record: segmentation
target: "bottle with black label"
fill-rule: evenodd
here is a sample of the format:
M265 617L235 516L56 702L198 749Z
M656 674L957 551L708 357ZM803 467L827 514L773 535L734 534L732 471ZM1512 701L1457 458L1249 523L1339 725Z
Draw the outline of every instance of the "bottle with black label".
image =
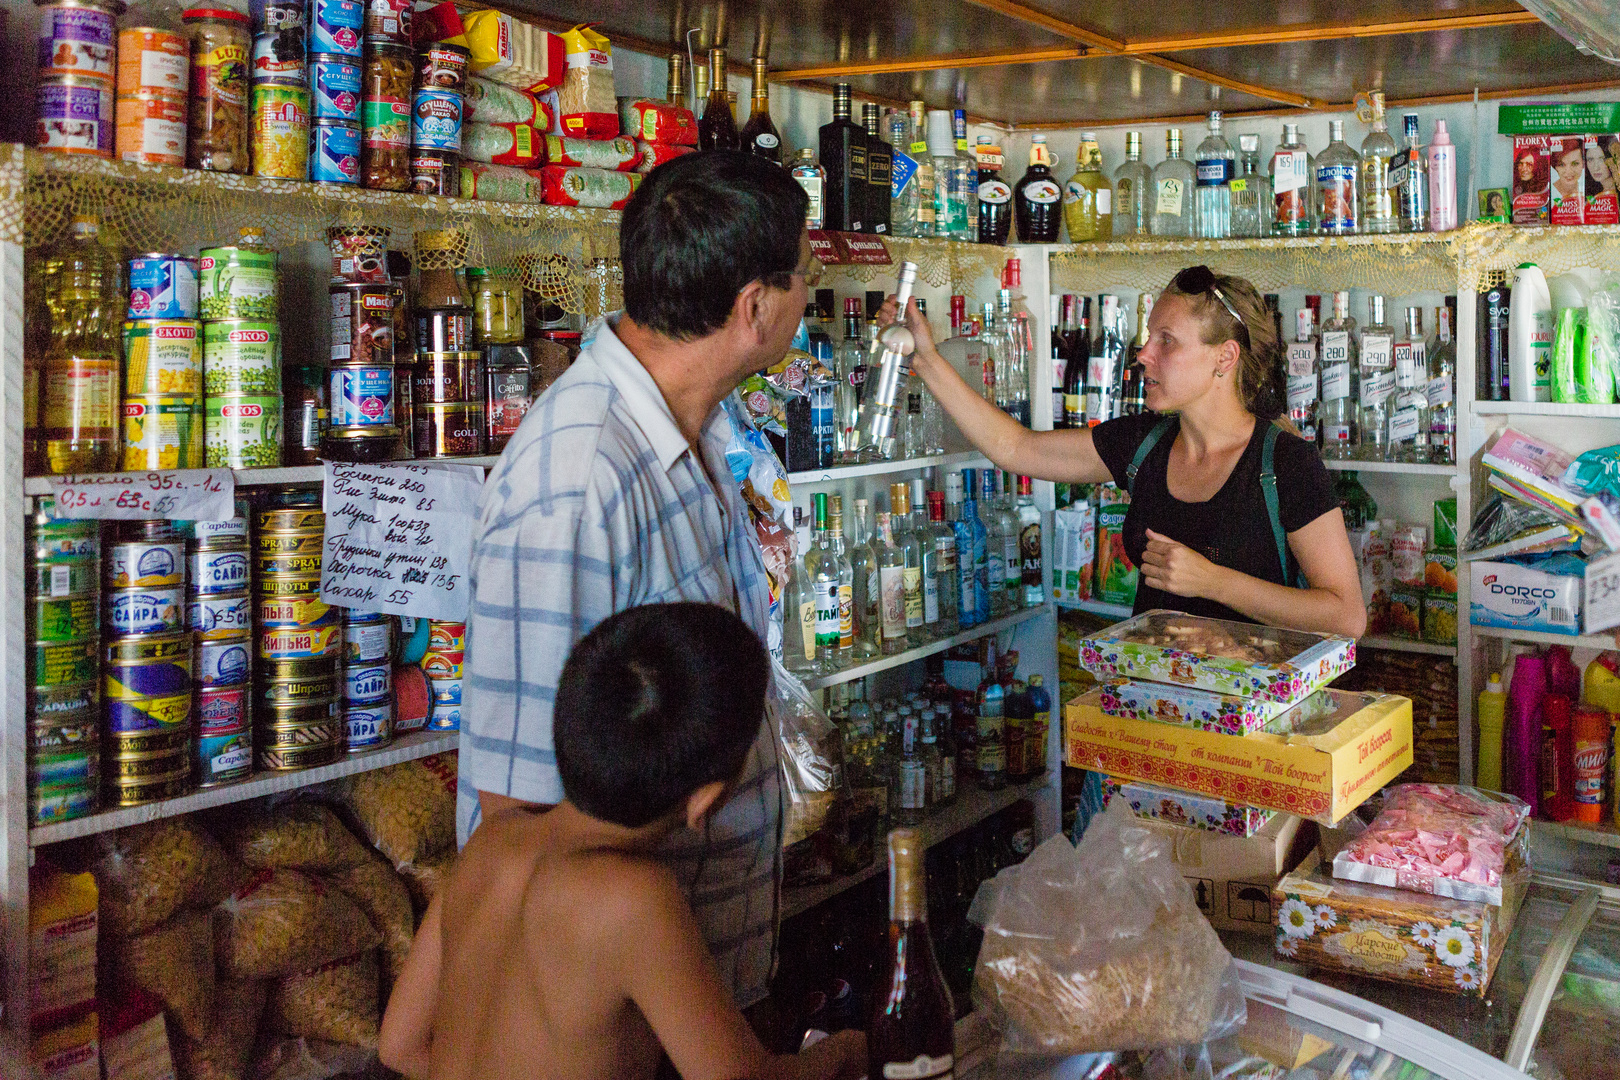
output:
M781 142L779 134L769 115L769 109L766 59L757 55L753 60L752 112L741 133L741 149L780 164L781 160Z
M1012 188L998 175L1005 161L1001 148L992 144L990 136L979 136L977 140L978 180L978 243L1006 245L1012 222Z
M1030 152L1030 164L1027 172L1014 188L1013 199L1020 243L1052 243L1057 241L1062 222L1061 203L1062 191L1051 170L1052 162L1044 134L1035 134Z
M891 147L882 137L880 129L880 109L875 103L867 102L863 104L863 124L867 138L867 165L868 177L865 231L886 236L889 232L892 191L893 156Z
M849 83L838 83L835 87L833 120L819 129L820 159L826 174L824 194L824 227L833 231L854 232L865 231L866 194L868 183L867 153L868 145L865 131L851 121L851 93Z

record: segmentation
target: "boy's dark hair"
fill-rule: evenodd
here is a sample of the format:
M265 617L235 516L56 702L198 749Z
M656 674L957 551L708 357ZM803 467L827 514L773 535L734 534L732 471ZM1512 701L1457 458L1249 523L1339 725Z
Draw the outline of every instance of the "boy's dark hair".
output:
M736 780L759 731L771 672L769 657L756 634L735 613L708 603L675 603L640 606L612 615L575 644L563 668L555 698L553 728L557 764L566 798L589 816L630 828L641 828L679 807L690 794L708 782Z
M800 258L799 239L805 224L808 196L786 169L757 156L732 151L711 151L679 157L651 171L623 211L620 230L625 312L638 324L672 339L687 341L703 337L725 325L738 293L755 279L785 290Z

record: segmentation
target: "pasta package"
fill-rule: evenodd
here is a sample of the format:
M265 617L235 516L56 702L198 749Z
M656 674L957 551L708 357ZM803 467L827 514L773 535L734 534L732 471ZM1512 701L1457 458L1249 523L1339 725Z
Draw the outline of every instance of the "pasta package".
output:
M527 123L490 123L476 122L464 125L462 136L462 151L464 158L481 162L522 168L537 167L546 160L546 136Z
M566 49L566 72L558 90L558 124L561 134L575 138L609 139L620 134L616 95L614 91L612 54L609 39L586 26L580 26L561 35Z
M535 95L490 79L470 75L464 91L464 123L519 123L528 124L541 131L549 131L554 123L550 109Z
M650 143L639 139L635 142L640 160L633 171L644 174L667 162L696 151L694 146L660 144Z
M460 189L462 197L491 201L526 203L541 203L541 181L538 176L512 167L463 160L460 169Z
M623 134L650 143L665 146L698 146L698 124L694 114L690 109L663 101L626 98L620 100L620 116Z
M548 134L545 138L545 160L548 165L557 165L594 168L625 172L633 171L640 156L632 139L621 137L604 140L578 139Z
M600 169L547 165L537 171L541 180L543 202L553 205L615 209L622 209L633 195L641 180L640 174L615 172Z
M564 81L565 49L563 38L506 13L488 10L468 13L463 19L466 43L470 53L469 68L471 73L532 93L558 86Z

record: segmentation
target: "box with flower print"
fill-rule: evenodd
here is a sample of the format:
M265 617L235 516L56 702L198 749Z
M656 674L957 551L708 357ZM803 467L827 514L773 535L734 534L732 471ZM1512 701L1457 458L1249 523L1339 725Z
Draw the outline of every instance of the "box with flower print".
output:
M1243 735L1262 729L1292 706L1256 696L1227 695L1165 683L1128 680L1104 683L1101 690L1101 707L1109 715L1185 725L1207 731Z
M1501 959L1514 920L1528 890L1529 872L1521 863L1505 880L1503 904L1499 906L1332 878L1315 852L1298 869L1279 880L1272 893L1276 953L1281 957L1364 976L1482 998Z
M1110 777L1104 777L1105 799L1123 798L1136 817L1244 838L1256 835L1273 817L1276 811L1242 805L1185 791Z

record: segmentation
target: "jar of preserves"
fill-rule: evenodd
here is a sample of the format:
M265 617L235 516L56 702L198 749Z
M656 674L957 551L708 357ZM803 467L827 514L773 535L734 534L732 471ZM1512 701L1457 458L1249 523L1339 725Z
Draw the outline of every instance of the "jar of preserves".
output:
M409 190L411 186L410 151L414 63L409 46L391 45L367 41L363 82L364 94L362 109L362 184L369 188L399 191Z
M196 169L246 174L250 171L249 141L250 137L249 112L251 25L246 15L223 7L200 7L186 10L183 17L191 42L191 92L188 116L187 166Z
M524 339L523 291L521 279L515 271L507 269L468 268L467 277L475 313L475 341L481 345L518 343Z

